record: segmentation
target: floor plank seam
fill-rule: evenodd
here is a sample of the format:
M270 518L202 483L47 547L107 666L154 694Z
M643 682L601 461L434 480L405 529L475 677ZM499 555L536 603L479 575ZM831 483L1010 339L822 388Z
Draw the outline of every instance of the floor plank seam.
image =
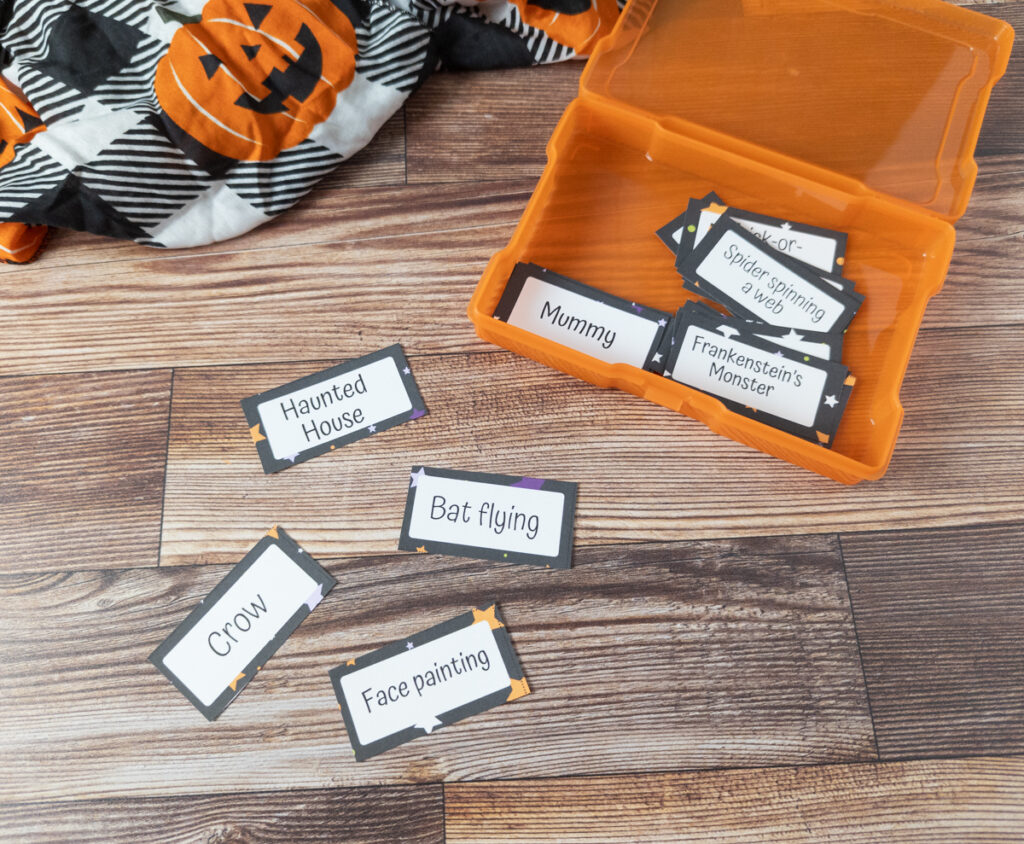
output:
M853 537L861 537L884 536L893 537L902 534L923 533L947 533L973 531L981 529L998 529L1019 527L1024 528L1024 518L998 521L981 521L954 525L905 528L881 529L861 531L853 530L839 532L840 544L842 536Z
M843 549L842 534L836 534L836 538L844 580L847 590L847 595L854 635L854 639L857 647L858 657L864 687L865 699L868 709L869 718L872 729L872 736L876 758L881 762L881 756L878 741L877 731L868 683L857 625L851 589L849 581Z
M161 507L158 534L158 543L155 568L159 568L161 563L164 520L166 503L167 481L169 462L169 453L175 372L173 367L170 372L170 380L168 392L168 405L166 426L164 467L161 494Z

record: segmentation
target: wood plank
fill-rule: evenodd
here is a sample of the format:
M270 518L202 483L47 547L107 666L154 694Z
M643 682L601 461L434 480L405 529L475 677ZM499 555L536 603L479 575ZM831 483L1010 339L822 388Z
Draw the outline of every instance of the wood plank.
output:
M890 758L1024 752L1024 569L1024 523L990 527L843 536L842 543L881 756Z
M99 262L134 260L180 259L185 256L260 248L291 242L298 243L317 240L318 236L309 232L322 232L324 240L336 239L345 229L339 218L359 218L358 211L366 196L384 192L367 189L405 185L405 165L404 116L400 111L386 123L367 147L326 176L309 195L287 212L252 232L222 243L188 249L164 250L65 229L52 229L47 242L32 266L48 270ZM16 274L24 272L26 268L13 265L0 264L0 274Z
M976 149L975 156L1018 154L1024 151L1024 116L1021 112L1020 104L1024 95L1024 57L1018 47L1012 52L1006 72L993 89ZM1024 3L1017 2L984 3L968 6L973 10L1008 22L1018 33L1024 29Z
M392 844L399 841L411 844L440 844L444 841L442 787L434 786L276 791L247 794L190 795L178 798L131 798L44 803L0 804L0 838L25 844L36 842L73 841L77 844L133 844L137 842L205 842L211 844L232 842L302 844Z
M510 224L497 223L426 236L420 233L304 245L293 248L96 264L50 273L42 265L10 277L5 306L0 312L0 374L13 374L220 364L355 355L399 341L411 352L483 349L465 314L466 305L490 255L510 237Z
M483 72L434 74L406 103L406 125L408 180L409 184L520 178L537 179L546 163L546 143L565 108L576 95L584 62L573 61L554 65Z
M412 363L430 415L270 477L263 475L238 405L239 399L323 368L329 361L254 367L219 367L177 373L172 414L161 562L168 564L236 561L267 526L278 521L303 534L316 556L337 556L394 551L406 498L407 470L416 464L557 478L580 482L577 545L640 540L887 529L993 523L1018 518L1024 489L1019 461L1024 455L1024 411L1018 386L1024 374L1024 335L1012 328L986 330L933 330L922 333L904 387L905 423L890 470L882 480L848 488L715 435L699 423L627 394L599 389L508 353L422 357Z
M0 537L0 572L71 570L87 567L153 566L157 564L171 384L171 372L159 371L0 379Z
M446 841L450 844L521 844L556 841L583 844L711 842L849 842L888 844L907 842L1018 842L1024 823L1024 759L984 759L666 774L645 776L455 784L446 786Z
M150 664L146 657L228 570L221 566L0 577L0 724L12 726L3 737L0 799L10 801L169 794L664 770L669 768L830 762L874 758L874 744L842 568L835 537L790 538L605 547L579 551L574 570L540 570L535 567L423 555L366 557L327 564L341 582L215 723L207 723ZM534 694L360 763L354 760L326 672L339 663L497 597Z

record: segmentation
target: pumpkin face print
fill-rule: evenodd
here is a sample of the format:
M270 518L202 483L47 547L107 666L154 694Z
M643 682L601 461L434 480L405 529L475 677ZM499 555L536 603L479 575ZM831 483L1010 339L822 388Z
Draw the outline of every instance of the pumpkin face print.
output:
M200 143L226 157L242 160L268 160L305 139L313 128L331 113L338 93L350 85L355 71L356 37L351 21L329 0L275 0L269 3L244 3L239 0L210 0L203 9L201 20L183 25L174 35L167 52L158 64L154 86L162 109L177 126Z

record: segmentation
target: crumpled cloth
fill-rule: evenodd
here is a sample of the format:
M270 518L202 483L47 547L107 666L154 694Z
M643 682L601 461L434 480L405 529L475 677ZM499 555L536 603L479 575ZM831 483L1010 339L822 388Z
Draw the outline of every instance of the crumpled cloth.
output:
M0 0L0 260L25 261L34 255L50 226L66 227L159 247L187 247L228 239L250 230L292 206L323 176L361 149L419 85L435 70L487 69L548 63L586 55L613 26L620 10L617 0L275 0Z

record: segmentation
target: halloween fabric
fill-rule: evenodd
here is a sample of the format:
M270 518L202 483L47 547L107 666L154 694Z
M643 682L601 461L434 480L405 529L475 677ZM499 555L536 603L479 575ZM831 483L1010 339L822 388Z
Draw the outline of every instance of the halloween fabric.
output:
M612 26L620 8L615 0L329 0L0 0L0 260L27 260L43 240L46 226L61 226L160 247L185 247L226 239L248 231L295 204L325 174L360 150L428 75L436 70L482 69L539 64L585 55Z

